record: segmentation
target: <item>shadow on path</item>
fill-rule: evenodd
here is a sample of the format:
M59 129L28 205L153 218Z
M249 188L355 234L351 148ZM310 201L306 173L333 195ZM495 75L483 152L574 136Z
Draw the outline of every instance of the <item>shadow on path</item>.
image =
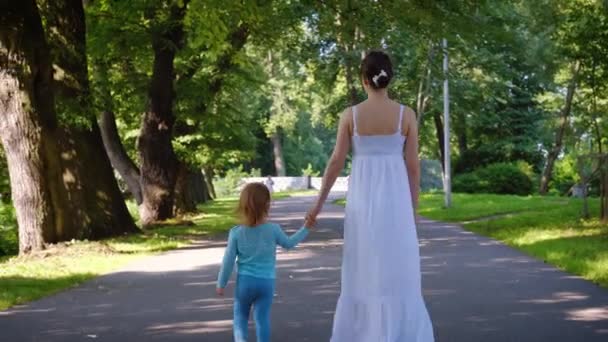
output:
M424 295L433 321L437 342L504 341L608 341L608 291L535 260L497 242L465 231L457 226L422 219L419 229L422 260ZM225 242L218 240L200 241L188 247L139 260L119 272L98 278L71 290L0 313L1 341L190 341L221 342L231 341L232 297L219 298L214 295L216 277ZM341 257L343 209L329 204L319 222L319 229L296 250L279 253L277 290L273 310L273 341L328 341L331 333L331 323L339 289L339 278ZM301 225L305 211L313 199L297 196L273 204L273 221L283 224L286 230L293 231ZM232 282L227 292L232 293Z

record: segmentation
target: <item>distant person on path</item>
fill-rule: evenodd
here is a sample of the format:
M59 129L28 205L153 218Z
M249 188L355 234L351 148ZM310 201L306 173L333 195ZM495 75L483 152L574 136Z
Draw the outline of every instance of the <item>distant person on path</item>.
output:
M340 121L335 147L326 169L318 199L307 215L307 220L314 222L321 210L336 179L344 167L347 155L352 147L353 153L352 168L347 195L341 284L341 291L334 317L331 342L434 342L433 327L422 295L419 247L416 229L415 212L418 203L419 181L418 133L416 116L413 110L388 98L387 88L393 76L392 64L388 55L380 51L371 51L362 61L360 75L368 99L343 111Z
M274 182L270 174L264 182L265 186L267 187L269 192L271 193L275 192L273 190Z
M275 281L276 245L288 249L293 248L307 236L310 228L314 227L314 221L307 220L304 226L291 236L287 236L278 224L267 222L271 200L270 192L263 183L250 183L245 186L241 193L238 210L242 223L230 230L227 246L217 281L217 294L223 297L225 289L234 267L235 261L238 265L236 285L234 298L234 319L233 326L234 342L248 342L248 323L252 305L256 327L257 342L270 342L270 311L274 295Z

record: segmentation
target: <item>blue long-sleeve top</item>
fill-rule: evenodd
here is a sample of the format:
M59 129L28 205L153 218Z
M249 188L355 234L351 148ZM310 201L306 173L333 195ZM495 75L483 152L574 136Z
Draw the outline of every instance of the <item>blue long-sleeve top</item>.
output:
M220 271L218 275L217 287L224 288L227 284L232 272L236 260L238 267L238 274L273 280L276 276L275 266L276 262L276 246L278 245L286 249L290 249L294 247L308 235L309 230L305 227L300 228L297 232L290 236L287 236L278 224L266 223L255 227L237 226L231 229L229 233L228 242Z

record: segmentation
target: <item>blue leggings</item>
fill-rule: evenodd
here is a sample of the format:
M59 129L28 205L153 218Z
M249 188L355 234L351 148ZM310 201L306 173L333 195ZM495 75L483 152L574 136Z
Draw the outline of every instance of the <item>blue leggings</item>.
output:
M234 338L235 342L246 342L248 337L248 321L252 304L254 308L254 316L256 327L257 342L270 342L270 311L273 299L275 282L274 279L266 279L243 275L238 275L236 284L234 308Z

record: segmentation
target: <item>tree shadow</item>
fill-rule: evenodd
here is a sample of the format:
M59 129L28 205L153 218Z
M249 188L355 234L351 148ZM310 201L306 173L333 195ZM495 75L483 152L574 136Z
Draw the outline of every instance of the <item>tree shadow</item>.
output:
M487 341L583 341L588 342L605 341L608 336L608 291L544 264L498 242L463 230L457 226L422 219L417 231L420 238L424 296L434 325L437 342ZM232 340L232 281L228 287L227 296L221 299L214 294L217 273L225 241L211 241L141 261L129 270L94 279L76 288L2 313L0 329L7 340L24 341L81 341L91 335L102 341L192 341L223 342ZM319 223L320 230L295 250L279 253L278 276L273 314L273 341L329 341L335 305L340 291L341 237L341 208L331 206ZM296 209L276 208L276 218L290 231L297 229L300 219Z
M182 271L162 272L120 272L95 279L69 291L63 292L30 304L16 307L1 313L0 327L6 340L25 341L41 340L48 341L80 341L90 335L105 341L131 340L160 341L230 341L232 332L232 297L233 281L228 288L228 295L224 298L216 297L214 292L219 265L210 265ZM338 274L339 252L330 260L335 264L330 267L317 256L322 247L313 245L295 251L281 252L273 313L273 339L281 341L293 340L292 336L317 336L309 340L328 340L335 302L339 291ZM28 281L46 281L44 278Z

